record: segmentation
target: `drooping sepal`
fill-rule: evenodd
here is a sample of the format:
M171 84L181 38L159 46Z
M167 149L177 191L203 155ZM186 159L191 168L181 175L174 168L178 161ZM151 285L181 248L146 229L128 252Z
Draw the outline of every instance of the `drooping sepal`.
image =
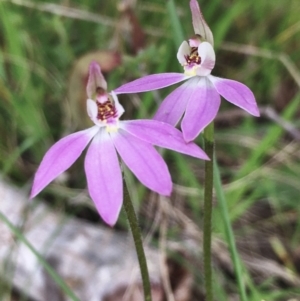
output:
M117 155L112 141L108 133L103 128L97 133L89 148L85 160L85 169L89 193L100 215L105 222L111 226L115 224L119 215L122 204L123 194L122 176Z
M209 79L213 84L218 93L228 101L237 106L243 109L254 116L259 117L260 115L258 107L253 92L245 85L237 81L217 77L210 75Z

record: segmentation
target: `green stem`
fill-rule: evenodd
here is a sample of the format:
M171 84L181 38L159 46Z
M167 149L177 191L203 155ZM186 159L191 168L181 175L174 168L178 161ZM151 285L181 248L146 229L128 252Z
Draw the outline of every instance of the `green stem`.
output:
M204 141L205 151L211 160L209 161L205 161L205 176L204 199L204 211L203 234L203 249L204 265L205 287L206 297L206 301L213 301L212 280L211 253L211 247L212 225L212 210L213 188L213 173L214 151L214 127L213 123L209 124L204 131Z
M79 300L75 295L73 292L64 281L47 262L42 256L30 243L25 237L19 230L19 229L12 224L6 217L3 213L0 212L0 218L7 226L16 237L35 255L39 262L40 262L51 277L60 288L74 301L79 301Z
M124 197L123 201L124 207L133 237L137 255L139 263L141 274L143 284L144 294L144 301L152 301L151 294L151 289L148 270L147 263L142 242L141 232L139 227L138 222L134 209L128 189L124 178Z
M240 301L247 301L247 299L243 277L242 267L237 250L236 246L233 232L231 224L227 205L221 182L220 174L217 163L215 161L214 166L214 181L216 192L217 197L225 227L225 233L227 241L228 242L231 255L238 284L240 297Z

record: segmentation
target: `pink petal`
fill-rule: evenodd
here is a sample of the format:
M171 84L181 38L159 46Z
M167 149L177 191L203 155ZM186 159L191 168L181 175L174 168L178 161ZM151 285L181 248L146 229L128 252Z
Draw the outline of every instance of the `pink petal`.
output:
M56 143L48 150L43 159L35 175L31 192L30 198L34 198L39 192L53 180L71 166L77 159L90 141L95 135L99 129L98 127L94 126L92 128L69 135L63 138Z
M209 79L213 84L218 93L228 101L243 109L249 113L255 116L260 116L259 110L253 93L247 86L239 82L232 80L220 78L212 76L209 76Z
M144 185L150 189L162 195L170 196L172 189L172 183L168 167L160 155L151 144L145 142L128 133L121 129L113 136L115 146L123 161L139 180Z
M85 162L85 169L87 180L89 193L96 206L97 210L104 221L112 227L116 222L122 205L123 195L123 190L122 177L119 163L115 148L109 135L103 127L95 137L90 146L86 155Z
M163 73L159 74L155 74L146 76L128 83L123 85L113 91L117 94L130 93L137 93L141 92L150 91L166 87L185 80L189 78L189 76L187 76L182 73Z
M203 38L213 46L214 42L213 39L213 35L204 18L200 10L199 4L198 4L197 0L191 0L190 3L190 8L192 13L192 17L193 25L195 33L199 35Z
M207 42L203 42L199 45L198 49L198 53L201 59L201 63L199 67L196 70L197 75L202 76L206 76L210 74L215 65L215 61L216 59L214 50L211 44Z
M124 130L128 132L132 135L144 141L157 146L169 149L192 156L200 159L209 160L206 154L196 144L192 143L187 143L184 141L182 133L177 129L170 125L166 123L154 120L135 120L131 121L122 121L120 125Z
M87 92L88 98L93 98L93 95L97 92L97 88L102 88L105 92L107 89L107 84L101 72L101 71L100 67L98 63L94 61L92 61L89 67L89 74L87 86L86 88Z
M194 77L187 81L182 85L177 88L166 97L161 104L153 119L165 122L170 124L174 126L178 123L184 112L188 103L190 98L193 94L197 88L197 86L199 79L198 77Z
M178 123L184 112L188 101L189 95L192 91L189 87L188 83L191 81L189 80L169 94L162 102L153 118L153 119L165 122L170 124L174 126Z
M182 129L184 138L187 142L194 140L207 125L212 122L216 115L218 111L220 104L220 96L206 77L200 77L197 88L190 98L189 102L187 106L186 111L181 124Z

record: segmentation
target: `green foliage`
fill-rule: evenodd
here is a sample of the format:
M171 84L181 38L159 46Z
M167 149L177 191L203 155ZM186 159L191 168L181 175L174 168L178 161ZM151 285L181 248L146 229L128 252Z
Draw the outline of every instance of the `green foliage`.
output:
M134 45L134 34L128 30L128 16L120 10L115 1L70 1L70 8L76 8L76 17L67 14L60 1L51 1L57 5L51 12L46 10L47 1L32 1L32 7L22 6L21 2L0 1L0 172L20 186L28 185L44 153L54 141L77 128L80 123L69 112L79 104L68 98L69 80L73 68L81 57L93 51L108 51L119 52L123 62L106 74L110 89L147 73L176 72L181 70L176 58L177 44L181 39L175 36L174 21L171 14L178 14L186 39L193 34L188 1L166 1L138 1L133 11L145 35L138 46ZM243 225L234 231L237 240L250 231L260 231L260 226L241 222L251 207L267 202L272 210L272 223L275 236L277 227L288 227L287 214L294 213L299 218L299 178L300 170L299 139L294 134L299 127L300 45L299 0L264 0L254 3L243 0L228 1L212 0L199 2L206 20L214 34L217 59L214 75L238 80L248 85L254 93L259 104L264 110L267 106L275 110L275 119L264 113L260 119L235 115L236 109L223 102L220 115L226 116L216 120L216 133L217 155L232 223L239 222ZM183 195L174 190L184 201L184 213L199 225L202 215L198 208L202 202L202 164L190 158L166 151L164 155L169 164L174 183L186 189ZM134 96L119 97L126 108L127 118L151 118L158 104L174 87ZM250 300L286 300L300 291L280 287L272 276L268 283L257 286L244 266ZM69 171L69 182L51 184L45 191L47 197L68 203L68 199L78 192L76 188L85 186L81 161ZM285 237L286 242L293 251L299 248L300 219L296 218ZM233 280L216 281L216 295L223 296L223 300L229 300L230 293L238 291ZM131 184L136 197L137 208L142 208L150 196L132 177ZM221 214L217 206L214 215L214 230L217 237L226 240L223 225L219 222ZM197 279L201 279L200 271L187 265ZM17 240L25 242L20 232ZM121 218L120 227L125 227L125 222Z

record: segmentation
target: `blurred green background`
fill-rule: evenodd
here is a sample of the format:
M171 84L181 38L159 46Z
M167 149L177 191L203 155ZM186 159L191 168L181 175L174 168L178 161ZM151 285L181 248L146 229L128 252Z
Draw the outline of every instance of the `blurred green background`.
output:
M148 0L109 1L105 0L68 1L54 1L0 0L0 174L18 186L30 188L33 175L47 149L62 136L91 125L85 113L85 87L89 62L93 59L99 62L106 77L110 91L126 82L147 74L163 72L178 72L182 70L176 58L179 34L172 26L168 1ZM216 151L235 234L241 252L248 250L254 260L258 256L271 259L300 278L300 199L299 195L300 155L299 105L300 99L300 0L263 0L257 1L235 0L199 0L200 7L214 35L217 60L213 75L237 80L247 85L255 94L262 115L259 119L247 116L243 111L224 101L216 121ZM174 206L201 228L202 213L199 206L202 202L203 162L167 151L163 153L169 165L175 187L172 198ZM102 223L87 195L82 157L63 177L48 186L41 195L54 210L60 210L95 223ZM258 284L251 270L246 270L245 275L250 300L299 300L300 289L290 284L283 283L271 275ZM125 118L151 118L160 102L174 87L154 92L137 95L123 95L119 98L126 110ZM145 232L152 225L154 213L147 210L149 193L132 178L132 188L136 197L136 208L140 215L147 218L141 220L141 227ZM215 278L217 300L231 300L231 294L237 291L234 276L226 277L226 273L218 266ZM175 1L176 8L186 39L193 35L193 31L188 0ZM188 260L179 259L180 264L191 272L195 281L192 300L198 300L202 289L195 284L203 283L201 271L192 269ZM214 235L224 241L224 229L217 204L214 210ZM167 235L170 240L180 240L180 227L170 223ZM126 222L122 214L116 229L126 229ZM83 201L71 202L78 194L84 195ZM11 294L3 289L0 296ZM152 245L158 244L154 236Z

